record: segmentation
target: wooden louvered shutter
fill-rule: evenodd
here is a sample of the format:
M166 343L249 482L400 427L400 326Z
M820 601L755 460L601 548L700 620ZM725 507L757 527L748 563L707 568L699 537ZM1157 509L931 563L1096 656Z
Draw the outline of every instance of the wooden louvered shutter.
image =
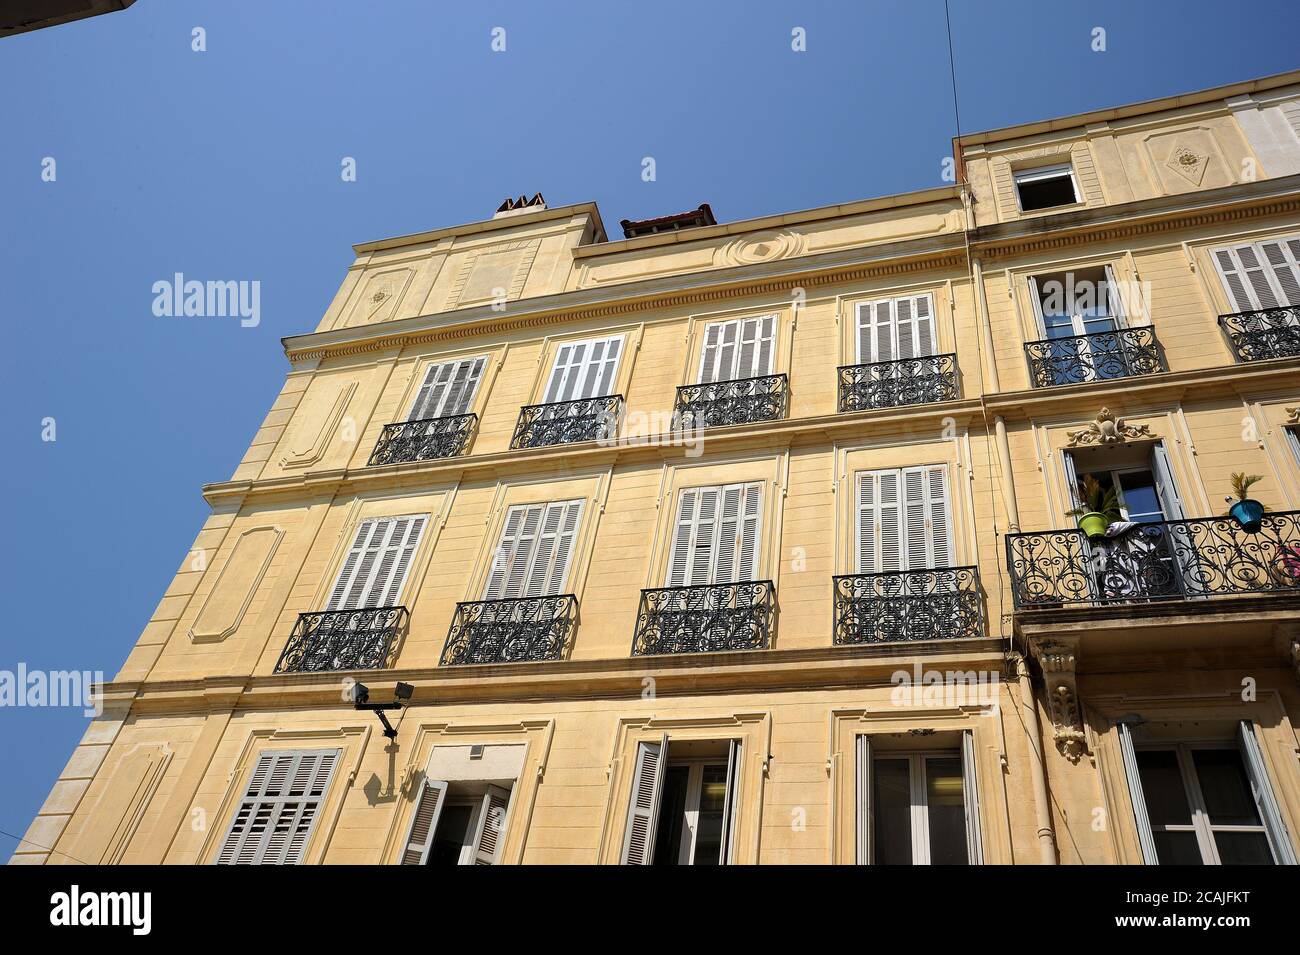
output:
M552 595L560 593L565 581L581 510L581 501L547 503L542 514L529 569L525 591L517 596L535 596Z
M545 403L567 401L608 395L613 390L623 340L621 336L563 344L559 347L544 398Z
M719 380L724 379L740 379L765 376L771 373L775 332L776 315L769 315L741 321L739 329L739 347L735 366L729 370L725 369Z
M1270 780L1260 743L1251 720L1243 720L1238 723L1238 744L1256 805L1276 862L1283 865L1297 865L1298 861Z
M407 419L412 421L459 415L467 412L476 391L486 363L486 357L482 356L430 365Z
M739 555L739 542L741 523L741 513L743 485L731 485L719 489L720 504L716 556L707 583L714 584L731 583L737 581L737 559Z
M721 493L718 487L698 488L698 503L691 543L689 578L685 582L686 586L710 584L716 561L717 523Z
M946 468L942 466L924 466L902 469L902 480L904 491L906 569L913 570L931 569L951 566L952 547L950 536L949 503L947 491Z
M736 370L739 358L741 331L741 320L732 320L710 324L705 328L699 379L700 384L731 380L738 377Z
M739 555L737 561L736 580L741 582L754 580L758 577L762 488L762 484L755 483L743 486L739 542Z
M742 758L743 751L741 740L733 739L728 742L728 761L722 823L722 845L720 849L719 865L731 864L734 860L737 826L740 807L740 778L743 765Z
M1270 281L1265 261L1254 245L1243 245L1235 247L1216 250L1214 254L1216 265L1237 311L1245 311L1276 307L1279 303Z
M264 753L259 758L217 858L218 864L297 864L301 861L339 756L339 750L328 751Z
M537 534L545 508L543 504L514 507L507 514L506 524L494 564L494 571L483 599L511 599L523 596L531 560L535 552Z
M529 509L525 507L512 507L507 512L500 541L493 553L491 567L483 596L485 600L500 599L505 591L505 583L513 563L520 530Z
M411 515L401 517L366 520L360 525L332 590L327 610L347 610L394 605L399 597L414 554L419 544L428 515Z
M652 864L663 776L663 764L667 755L668 743L667 734L663 734L659 742L642 742L638 744L637 758L633 776L628 816L621 859L622 864L639 865Z
M475 865L495 865L499 856L504 835L511 795L510 791L494 785L488 785L479 813L478 826L474 842L473 857Z
M976 752L972 730L963 730L962 737L963 794L967 842L967 862L971 865L983 865L982 841L979 806L978 781L976 765Z
M666 587L679 587L686 586L690 578L690 559L699 491L696 489L687 489L680 492L678 509L670 551Z
M445 803L448 786L447 781L425 779L418 797L401 859L401 865L425 865L433 843L442 809Z
M901 569L903 557L902 506L901 497L901 472L894 470L878 471L878 514L879 518L878 551L879 556L878 565L879 572L892 573Z
M855 739L855 794L856 798L855 827L856 843L855 862L859 865L871 864L873 851L874 821L872 784L872 747L870 737L866 735L858 735Z
M896 357L893 344L893 303L888 300L862 303L857 308L857 363L862 364L889 361Z
M1300 306L1300 237L1293 237L1285 240L1268 241L1258 243L1258 247L1272 274L1276 290L1282 295L1279 304L1291 306Z

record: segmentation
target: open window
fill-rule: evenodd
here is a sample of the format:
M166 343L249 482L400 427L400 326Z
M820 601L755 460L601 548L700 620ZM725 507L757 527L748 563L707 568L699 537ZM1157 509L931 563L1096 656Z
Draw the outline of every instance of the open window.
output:
M1146 724L1139 720L1126 720L1118 725L1120 746L1144 863L1149 864L1296 864L1295 850L1283 821L1252 722L1195 727L1196 736L1187 735L1193 728L1176 724Z
M856 749L856 801L857 863L878 865L979 864L983 862L973 735L970 730L924 737L901 734L858 735Z
M402 865L491 865L498 861L511 801L513 781L504 780L499 783L434 780L426 778L422 784L402 857Z
M621 859L623 864L646 865L723 865L732 862L735 841L741 749L740 740L670 741L666 733L660 740L639 743Z
M1024 169L1014 173L1015 188L1021 211L1028 212L1078 203L1080 199L1071 164Z

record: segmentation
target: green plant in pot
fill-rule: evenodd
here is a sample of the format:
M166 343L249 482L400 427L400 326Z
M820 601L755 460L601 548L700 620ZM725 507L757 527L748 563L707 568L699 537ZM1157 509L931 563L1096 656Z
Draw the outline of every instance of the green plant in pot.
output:
M1227 513L1248 533L1256 533L1261 528L1263 515L1266 509L1262 503L1249 497L1250 488L1263 479L1261 475L1248 475L1243 472L1232 473L1230 478L1234 497L1224 498L1231 505Z
M1076 518L1078 526L1089 538L1095 540L1104 536L1108 527L1122 518L1117 491L1113 486L1104 488L1096 478L1091 475L1086 475L1079 491L1079 498L1082 503L1068 512L1067 516Z

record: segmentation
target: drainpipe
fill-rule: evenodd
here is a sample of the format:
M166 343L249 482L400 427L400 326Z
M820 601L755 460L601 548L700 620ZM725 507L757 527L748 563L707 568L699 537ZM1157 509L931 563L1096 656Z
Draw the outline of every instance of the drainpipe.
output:
M1040 863L1044 865L1057 865L1057 857L1054 830L1051 818L1045 772L1045 765L1040 743L1041 738L1039 714L1034 702L1029 674L1024 655L1016 654L1016 672L1020 687L1021 704L1029 715L1029 721L1021 721L1026 727L1026 734L1031 751L1031 773L1033 782L1037 835L1040 852Z

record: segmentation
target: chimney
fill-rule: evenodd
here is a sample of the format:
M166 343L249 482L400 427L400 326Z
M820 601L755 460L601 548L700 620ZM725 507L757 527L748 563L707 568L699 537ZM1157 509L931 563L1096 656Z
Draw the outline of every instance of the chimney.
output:
M529 198L522 194L516 198L507 197L498 208L493 217L495 219L535 211L547 210L546 202L540 192Z

